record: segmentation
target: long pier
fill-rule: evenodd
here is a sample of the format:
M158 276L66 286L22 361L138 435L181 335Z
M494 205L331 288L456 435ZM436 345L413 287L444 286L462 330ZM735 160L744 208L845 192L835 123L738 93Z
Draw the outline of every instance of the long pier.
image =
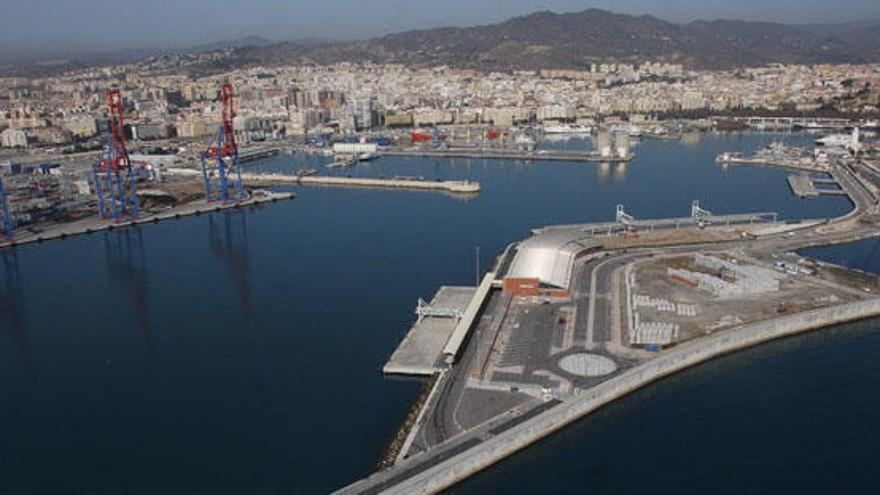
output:
M827 170L821 167L807 161L791 159L767 158L746 158L721 154L716 158L716 162L722 165L754 165L779 167L797 171L810 172L827 172Z
M9 247L60 239L81 235L124 228L168 220L179 219L183 217L234 209L282 200L287 200L296 197L293 193L272 192L267 191L242 201L224 203L201 200L154 214L144 215L138 218L118 222L96 215L77 221L56 225L37 232L19 230L13 240L6 242L0 243L0 248Z
M755 213L722 215L708 215L697 217L679 217L655 219L635 219L625 222L606 222L582 224L555 225L534 229L532 233L539 233L544 231L563 230L577 230L595 235L608 235L627 230L636 230L651 231L655 230L689 228L704 226L730 226L741 225L774 224L778 222L778 214L774 212L759 212Z
M764 130L791 130L797 128L811 129L809 128L828 130L841 130L853 124L849 119L811 117L813 118L799 117L742 117L712 116L711 120L731 120L747 124L751 129Z
M330 176L296 176L281 174L242 174L242 181L247 184L264 186L269 185L308 185L354 187L363 187L436 191L465 194L479 193L482 187L478 182L470 181L435 181L425 180L365 178Z
M526 151L477 148L457 148L441 150L423 150L419 149L407 150L387 150L380 152L386 156L398 156L444 158L493 159L506 160L557 161L576 162L617 163L628 162L635 158L631 154L623 157L615 156L604 156L597 152L580 152L549 150Z
M256 149L244 152L245 153L240 154L239 159L241 163L246 163L260 160L278 155L282 150L279 148L267 148L263 149Z

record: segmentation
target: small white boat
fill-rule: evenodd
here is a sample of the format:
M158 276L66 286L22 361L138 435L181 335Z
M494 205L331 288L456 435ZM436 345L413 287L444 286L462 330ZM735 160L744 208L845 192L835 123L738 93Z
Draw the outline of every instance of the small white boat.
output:
M622 132L627 134L631 137L636 138L641 137L642 133L642 129L638 126L634 124L630 123L621 123L615 124L608 128L613 132Z

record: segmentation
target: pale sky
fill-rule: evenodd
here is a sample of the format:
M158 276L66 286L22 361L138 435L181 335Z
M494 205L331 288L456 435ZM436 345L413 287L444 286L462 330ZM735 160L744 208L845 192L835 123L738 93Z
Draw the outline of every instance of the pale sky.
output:
M211 0L0 0L0 50L70 50L107 51L122 48L159 48L182 47L255 35L277 40L294 40L306 38L353 39L410 29L492 23L540 10L562 12L577 11L592 7L630 14L648 14L676 22L723 18L799 23L837 22L880 18L880 0Z

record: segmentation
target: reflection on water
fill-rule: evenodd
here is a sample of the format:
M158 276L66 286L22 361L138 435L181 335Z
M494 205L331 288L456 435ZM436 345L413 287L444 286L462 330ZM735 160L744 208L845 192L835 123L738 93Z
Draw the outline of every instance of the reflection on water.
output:
M0 289L0 316L11 339L16 359L24 377L28 381L33 381L34 373L29 341L26 329L24 314L24 297L21 280L21 274L18 262L17 253L13 250L0 250L0 258L2 262L4 277L3 285Z
M103 243L106 255L107 269L111 282L126 292L131 301L135 314L135 323L148 351L154 351L155 345L150 323L150 313L147 303L147 294L149 286L147 278L146 255L141 228L128 228L103 234Z
M871 246L863 259L858 263L853 266L859 267L872 267L876 272L876 268L880 263L880 239L871 241Z
M234 280L240 307L244 316L250 316L253 308L250 286L247 225L247 214L245 210L239 210L235 212L223 212L222 226L214 219L215 215L208 215L210 249L215 258L231 270Z
M701 136L701 132L686 132L682 134L680 140L683 145L690 147L695 147L700 144Z
M607 162L601 162L596 165L596 173L597 179L600 184L607 184L611 178L614 183L621 184L626 182L628 176L629 162L617 162L613 163Z
M880 238L870 238L850 244L838 245L806 249L799 251L802 255L860 270L880 275Z
M626 182L628 170L629 165L628 162L616 162L613 167L614 173L614 178L615 182L621 184Z
M597 166L597 176L598 180L602 185L607 183L611 173L611 163L607 162L600 162Z

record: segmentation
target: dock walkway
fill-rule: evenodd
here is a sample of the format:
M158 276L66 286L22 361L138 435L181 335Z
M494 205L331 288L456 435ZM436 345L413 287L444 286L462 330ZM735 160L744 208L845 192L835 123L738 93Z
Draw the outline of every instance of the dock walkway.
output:
M281 185L285 184L354 187L370 187L375 188L419 190L469 194L480 192L481 188L479 182L467 181L440 181L397 179L366 178L331 176L295 176L280 174L242 174L242 181L247 184L264 186L269 185Z
M439 371L438 364L445 348L460 320L453 315L464 313L476 291L476 287L464 287L442 286L428 306L434 313L421 316L404 338L383 368L383 373L404 375L429 376Z
M309 185L347 187L364 187L394 189L402 189L445 192L461 194L472 194L481 192L481 183L465 180L455 180L437 181L396 178L392 179L333 176L303 175L293 175L272 173L262 174L242 173L241 178L243 183L252 186L291 185ZM165 174L172 175L194 177L201 177L201 171L193 169L182 168L168 169Z
M817 197L821 195L844 195L848 194L844 190L837 188L832 189L827 187L819 188L816 184L824 184L837 186L838 182L834 179L822 178L817 178L804 174L792 175L788 177L788 182L794 194L800 198L811 197Z

